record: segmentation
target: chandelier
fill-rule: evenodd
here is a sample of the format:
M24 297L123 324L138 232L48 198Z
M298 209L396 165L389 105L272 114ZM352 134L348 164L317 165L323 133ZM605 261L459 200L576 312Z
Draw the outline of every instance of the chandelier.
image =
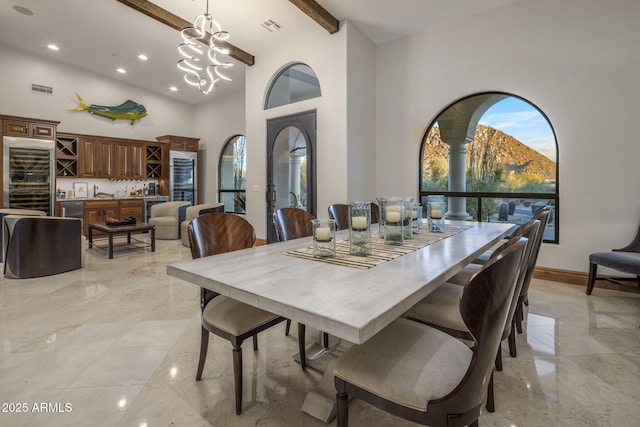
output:
M207 9L205 14L196 17L192 27L186 27L182 29L181 34L183 41L178 45L178 49L183 58L177 62L178 68L185 72L184 79L189 85L196 86L204 94L208 94L213 90L215 83L220 80L233 81L222 72L234 64L230 62L222 62L218 59L218 55L228 55L230 50L220 44L229 38L229 33L222 30L220 26L209 13L209 0L207 0ZM208 48L204 49L202 45L207 43L208 36Z

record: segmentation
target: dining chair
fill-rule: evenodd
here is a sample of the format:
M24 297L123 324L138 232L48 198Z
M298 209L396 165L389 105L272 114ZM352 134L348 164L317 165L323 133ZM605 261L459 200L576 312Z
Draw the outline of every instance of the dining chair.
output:
M549 223L553 211L549 206L545 206L532 217L532 219L541 221L531 248L532 253L527 267L526 274L518 300L514 320L517 333L523 334L522 322L525 320L524 307L529 305L528 292L534 272L547 224Z
M446 282L406 312L404 317L438 329L455 337L468 342L473 339L470 332L456 308L463 291L463 287L453 283ZM520 227L512 236L509 241L493 253L492 259L499 255L521 239L525 238L527 242L521 265L519 267L514 296L511 302L507 318L495 358L495 366L497 371L503 371L502 356L502 341L508 340L510 355L516 358L516 335L514 317L519 294L525 277L525 267L531 254L532 243L540 221L531 221L524 227ZM488 391L486 407L489 412L495 412L495 404L492 378L488 385ZM483 267L479 266L475 273L469 276L467 283Z
M273 218L276 234L278 241L283 241L312 236L313 234L312 222L315 218L312 214L302 209L296 208L282 208L275 211ZM302 369L306 370L306 325L302 324L298 321L298 333L300 361ZM329 343L329 338L327 333L323 333L323 347L328 349ZM291 320L287 319L285 335L289 335Z
M273 220L278 241L285 241L305 237L312 236L313 233L312 222L315 218L311 213L299 208L280 208L274 212Z
M348 216L348 205L344 204L333 204L328 207L329 215L330 219L334 219L338 230L349 229ZM371 216L371 224L378 223L379 221L379 206L375 203L371 202L370 206Z
M337 230L344 230L349 228L349 219L348 221L349 208L347 204L333 204L328 207L329 218L336 221L336 226Z
M355 397L394 415L421 424L433 426L477 426L492 374L493 363L515 292L516 279L526 245L526 238L521 238L483 266L464 288L458 305L460 314L471 335L473 344L469 346L458 339L435 328L403 318L397 319L365 343L351 347L337 360L334 369L334 380L337 393L337 427L348 427L348 397Z
M532 249L532 256L531 256L522 288L514 319L517 333L523 334L522 323L524 320L524 307L529 305L528 292L531 280L533 276L537 259L546 228L551 218L552 210L550 206L546 206L534 213L532 220L540 220L540 225L537 233L534 239ZM485 252L472 262L481 264L490 258L492 251L490 250Z
M533 255L533 245L541 224L540 220L532 219L531 220L517 227L511 234L511 239L496 250L491 252L490 258L492 258L497 254L515 237L525 236L529 241L522 269L520 273L520 278L521 282L517 288L520 292L528 269L535 268L535 260L532 259ZM515 321L515 311L517 307L517 300L516 300L509 318L508 328L505 328L503 339L508 339L509 352L512 357L517 357ZM469 280L480 268L481 264L470 263L454 276L447 280L447 283L464 286ZM496 366L497 370L502 371L501 352L500 350L497 355Z
M257 334L285 320L285 318L224 296L201 287L201 345L196 380L201 380L207 353L210 333L230 341L233 347L233 369L235 388L235 413L240 415L242 407L242 342L252 336L254 351L258 349ZM243 217L233 214L213 213L195 217L188 226L188 233L192 255L194 259L252 247L256 239L254 228Z
M372 224L380 222L379 221L379 205L373 202L371 202L371 222Z

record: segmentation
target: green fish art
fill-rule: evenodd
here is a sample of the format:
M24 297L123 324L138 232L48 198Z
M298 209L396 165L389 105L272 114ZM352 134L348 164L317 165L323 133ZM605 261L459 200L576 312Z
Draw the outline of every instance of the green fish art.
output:
M88 105L77 92L76 94L80 107L68 110L69 111L88 111L89 113L108 118L112 120L129 120L132 125L134 124L135 120L139 120L147 116L146 108L142 105L131 100L128 100L117 106Z

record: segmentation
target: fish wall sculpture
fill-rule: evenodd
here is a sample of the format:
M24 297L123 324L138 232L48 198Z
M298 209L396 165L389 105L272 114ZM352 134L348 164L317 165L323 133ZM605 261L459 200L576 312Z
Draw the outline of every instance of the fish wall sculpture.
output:
M92 104L88 105L77 92L76 94L80 107L68 110L69 111L88 111L89 113L108 118L112 120L129 120L132 125L134 124L135 120L139 120L147 116L146 108L142 105L131 100L128 100L117 106L104 106Z

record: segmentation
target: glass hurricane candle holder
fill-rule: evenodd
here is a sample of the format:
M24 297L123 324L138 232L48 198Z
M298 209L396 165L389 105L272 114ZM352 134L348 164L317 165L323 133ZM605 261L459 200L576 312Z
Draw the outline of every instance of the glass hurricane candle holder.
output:
M430 232L444 232L445 224L444 222L445 208L444 196L428 196L428 207L427 212L429 228Z
M384 236L385 244L390 245L401 245L404 241L404 232L403 225L404 219L403 200L386 200L384 211L383 209L384 221Z
M412 202L413 198L407 198L402 202L403 222L403 227L404 239L412 239L413 235L412 220Z
M376 197L377 202L378 206L378 235L380 238L384 238L384 224L385 222L384 217L384 213L385 207L387 200L384 198L380 197Z
M371 254L371 206L370 202L351 202L349 205L349 213L350 253L351 255L360 256L367 256Z
M335 257L335 235L336 225L335 220L316 220L312 220L313 228L314 257Z
M411 224L413 233L415 234L419 233L422 228L423 228L422 223L422 205L418 203L413 203L411 206L411 214L412 220Z

